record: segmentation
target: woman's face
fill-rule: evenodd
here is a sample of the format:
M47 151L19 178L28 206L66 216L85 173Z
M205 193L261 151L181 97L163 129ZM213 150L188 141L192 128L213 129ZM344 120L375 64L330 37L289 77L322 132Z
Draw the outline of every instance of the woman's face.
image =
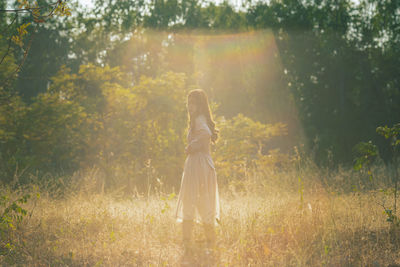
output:
M196 113L197 109L197 107L192 98L188 98L187 107L188 111L190 115L194 115Z

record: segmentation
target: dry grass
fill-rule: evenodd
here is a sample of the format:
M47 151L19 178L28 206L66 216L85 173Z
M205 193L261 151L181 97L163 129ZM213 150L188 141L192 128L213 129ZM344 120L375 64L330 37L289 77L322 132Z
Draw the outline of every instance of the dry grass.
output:
M386 205L390 204L387 196L376 191L343 193L326 190L311 174L305 179L302 202L298 179L292 174L271 174L268 179L258 177L221 191L222 220L217 229L217 246L215 266L387 266L391 264L400 264L400 235L396 229L391 229L381 206L376 203L386 200ZM180 225L173 218L176 198L170 200L154 196L147 198L138 196L121 198L111 194L97 194L93 192L79 191L57 200L42 194L39 200L30 201L28 210L32 210L36 201L32 217L27 216L18 229L12 232L12 236L15 247L8 255L0 257L0 264L5 265L9 264L35 266L179 266L182 254ZM204 240L201 227L197 226L194 234L199 254ZM199 257L198 262L201 267L203 258Z

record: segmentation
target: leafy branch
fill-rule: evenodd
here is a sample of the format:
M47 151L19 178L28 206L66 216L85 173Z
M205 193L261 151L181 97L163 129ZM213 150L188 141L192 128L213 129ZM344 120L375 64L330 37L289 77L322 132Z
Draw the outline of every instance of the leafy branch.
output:
M371 165L378 155L378 150L376 146L370 141L368 142L361 142L356 145L353 149L353 151L356 155L354 162L353 168L357 171L361 171L362 168L366 168L370 180L372 180L372 178Z
M38 23L44 23L46 20L55 15L64 16L71 16L71 11L68 7L65 0L59 0L56 2L45 5L40 6L36 0L32 5L26 0L17 0L20 4L18 9L0 9L0 12L11 12L15 13L15 16L7 28L11 27L17 20L17 14L21 12L30 12L33 18L33 22ZM32 34L28 44L24 50L24 43L23 45L24 38L28 33L27 29L31 24L31 22L27 22L22 24L17 27L17 35L11 35L8 40L8 46L5 53L1 58L0 65L3 64L4 60L11 51L11 44L13 43L17 45L22 49L23 53L23 58L20 63L12 74L3 81L0 85L1 87L5 87L11 79L17 73L18 73L22 66L25 61L30 49L33 37ZM47 14L46 12L50 7L50 10Z
M376 132L381 135L387 139L390 139L390 146L392 150L392 162L391 162L394 173L392 177L392 181L394 184L394 213L396 214L397 203L398 185L398 162L400 143L399 136L400 138L400 123L396 123L398 124L393 125L393 127L383 126L376 128Z
M393 192L394 204L392 209L385 207L384 204L379 204L384 208L384 212L387 216L387 221L391 223L396 226L400 226L400 221L397 215L397 206L398 184L398 160L400 144L400 123L398 123L393 125L393 127L384 126L380 126L376 128L376 132L387 139L390 139L390 146L393 153L392 155L391 166L394 171L392 175L392 182L394 187ZM368 142L361 142L354 147L353 150L357 156L354 161L355 161L353 168L357 171L361 171L362 168L367 168L370 179L372 179L371 165L378 155L378 148L370 141Z

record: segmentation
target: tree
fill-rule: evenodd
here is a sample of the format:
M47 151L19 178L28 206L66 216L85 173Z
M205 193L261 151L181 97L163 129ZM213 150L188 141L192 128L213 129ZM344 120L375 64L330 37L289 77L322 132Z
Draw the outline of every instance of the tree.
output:
M36 24L43 23L54 15L61 16L67 16L71 15L70 10L66 5L66 1L58 0L57 2L49 3L40 3L36 1L32 4L27 0L18 0L13 4L19 6L12 9L6 9L6 3L0 6L1 24L6 24L8 20L7 13L14 13L13 17L10 19L11 21L6 27L7 34L9 35L8 40L8 46L0 61L0 65L4 63L4 60L9 53L18 53L16 47L20 47L22 54L20 63L11 75L0 81L0 87L7 87L21 68L25 61L29 51L33 37L32 33L30 34L28 44L24 40L26 35L28 35L28 28L32 23ZM20 20L19 15L25 13L29 14L29 17L23 16ZM13 33L17 30L17 34ZM12 46L13 43L16 46Z

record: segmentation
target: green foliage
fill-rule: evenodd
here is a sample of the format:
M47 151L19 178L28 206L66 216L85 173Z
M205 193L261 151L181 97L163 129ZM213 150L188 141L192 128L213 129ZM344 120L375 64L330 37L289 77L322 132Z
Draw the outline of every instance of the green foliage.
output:
M0 225L1 233L3 233L8 229L15 229L14 220L18 223L22 221L23 218L27 213L28 212L19 205L22 204L27 203L27 201L30 197L30 195L28 194L14 201L10 201L7 195L2 195L0 199L0 205L2 208L2 214L0 218Z
M37 96L32 104L28 107L25 115L22 136L26 151L25 156L30 158L29 165L42 170L56 172L62 168L66 171L77 168L84 155L82 152L87 138L87 132L84 131L87 115L83 107L72 101L64 98L61 94L53 93L44 93Z
M387 216L387 222L389 222L394 225L398 227L399 225L400 227L400 221L397 215L395 215L391 209L385 209L384 211Z
M389 169L391 170L391 178L393 186L390 190L382 190L386 195L393 194L394 203L393 205L393 209L387 208L383 205L382 206L387 217L387 221L391 223L392 226L398 227L400 223L397 213L397 205L398 183L399 178L398 175L398 148L397 150L399 144L398 139L400 132L400 124L398 123L393 125L393 127L384 126L380 126L376 128L376 132L387 139L390 139L390 146L393 152L393 156L391 161L389 165ZM368 170L368 174L372 179L372 174L370 168L372 162L378 155L378 151L377 146L373 144L370 140L368 143L362 142L355 146L354 151L359 155L355 159L354 169L358 171L366 165Z
M81 166L99 165L107 178L107 183L116 183L115 177L126 180L126 184L142 184L147 176L146 162L151 161L152 167L169 179L177 175L178 165L182 161L183 151L183 133L186 123L185 99L186 95L184 74L166 73L157 78L142 77L137 85L132 86L128 75L120 71L119 68L99 67L90 64L81 66L78 73L74 74L68 69L61 70L58 75L53 78L53 84L46 95L72 105L69 112L61 115L67 116L77 124L69 126L73 133L64 130L66 140L77 137L66 144L72 148L85 153L74 155L62 153L59 149L57 154L66 156L64 160L73 159L81 163ZM76 109L76 118L70 113ZM59 128L55 125L50 125L54 130ZM59 118L57 122L65 123ZM61 146L53 144L52 148ZM49 112L56 116L55 112Z
M10 92L0 90L2 98L0 104L0 164L1 182L9 182L12 180L15 173L18 169L18 164L24 169L24 154L23 143L21 137L21 132L26 114L27 108L19 96L14 95Z
M218 118L217 124L220 131L220 141L217 142L215 149L215 160L218 171L219 178L222 183L237 179L243 179L249 169L257 168L261 171L262 169L270 167L274 168L278 164L284 164L288 159L275 150L268 151L266 148L269 142L275 137L283 136L287 134L287 126L281 123L271 124L264 124L255 121L240 114L229 120L222 117Z
M26 29L31 23L26 23L21 25L17 28L18 34L19 35L12 36L11 40L16 44L20 46L22 49L23 45L23 40L24 36L28 33Z
M64 1L55 2L53 14L41 22L53 8L42 1L38 2L42 9L17 17L15 26L8 27L3 35L28 37L32 25L37 29L31 46L32 50L14 84L0 90L2 101L0 105L0 170L4 181L10 182L16 170L71 173L81 167L100 165L106 181L114 184L116 177L122 177L129 188L148 179L177 185L182 162L186 123L185 95L190 85L204 88L212 100L219 104L217 115L228 119L219 121L222 138L215 148L216 163L220 165L222 179L234 179L246 175L244 170L269 168L289 161L288 156L271 148L288 146L281 151L286 152L298 141L308 144L316 162L322 164L350 162L350 150L361 140L369 140L380 147L384 143L374 135L375 126L382 122L389 124L396 122L400 113L399 89L399 42L396 17L399 4L395 1L361 1L359 5L348 1L248 1L240 8L225 2L219 4L188 0L138 1L111 1L97 0L92 15ZM0 59L6 54L0 68L0 80L12 75L24 53L19 48L8 54L8 39L3 37L0 42ZM375 157L373 145L361 146L354 165L356 170L368 169ZM382 149L379 154L387 161L396 156L399 139L383 127L379 132L392 140L392 152ZM268 135L277 121L287 124L287 130ZM5 27L14 18L1 13L0 24ZM293 141L277 143L272 138L286 135ZM25 8L35 7L28 1L18 1ZM77 9L67 19L59 17L70 14L69 6ZM235 163L236 172L227 167L230 160ZM305 140L300 139L303 129Z
M171 207L170 208L169 202L175 198L176 196L176 194L174 193L169 194L166 198L166 196L161 196L160 199L163 203L163 208L161 209L161 213L163 214L168 211Z
M29 30L33 28L29 25L35 26L50 21L54 17L70 16L71 14L70 10L65 1L60 0L55 2L41 1L15 0L12 5L8 5L7 0L0 10L0 25L4 23L4 31L2 32L8 40L7 50L0 56L0 66L1 66L7 63L3 59L11 55L18 59L19 63L13 70L12 75L10 75L4 79L0 80L0 86L9 87L13 87L12 83L14 79L20 71L27 58L29 52L32 45L33 36L35 35L35 30Z
M383 126L378 127L376 130L377 133L383 136L387 139L390 139L390 144L394 150L395 149L399 147L400 147L400 138L399 140L400 132L400 123L396 123L398 124L393 125L393 127Z
M350 150L361 138L379 142L374 133L375 126L383 121L394 122L400 113L398 88L399 80L394 70L398 70L398 57L393 57L399 50L393 48L394 43L398 44L398 35L393 26L393 9L399 6L392 1L362 1L358 6L350 1L307 1L307 3L299 1L272 1L268 3L259 3L250 7L247 13L248 22L257 29L271 27L274 32L285 72L285 79L299 109L299 115L309 143L314 145L315 161L320 164L326 163L326 149L332 150L335 163L350 161ZM392 34L383 37L383 32Z
M371 165L378 155L378 150L376 146L370 141L368 142L361 142L354 147L352 151L356 154L355 161L355 162L353 166L354 170L358 171L362 169L363 167L368 166L368 167Z
M14 161L5 165L10 171L7 176L10 178L18 163L20 168L30 167L29 171L38 170L42 173L48 172L56 173L61 170L65 173L71 173L76 170L94 165L99 167L104 178L103 183L107 186L124 183L130 192L135 187L146 188L160 181L170 186L178 184L184 155L183 150L186 138L187 118L185 103L187 91L186 75L168 72L156 78L142 77L135 86L131 84L129 75L121 71L118 67L112 68L108 66L101 67L90 64L82 65L77 73L73 73L69 68L63 68L52 79L53 83L46 92L35 97L32 104L23 107L20 116L17 120L20 124L14 132L18 150L14 154ZM281 123L271 124L262 124L240 114L229 120L220 117L217 125L221 131L221 140L215 147L215 160L219 168L221 180L229 181L243 176L248 169L264 169L288 162L288 157L276 150L267 149L270 140L274 137L287 135L287 126ZM11 146L12 142L5 140ZM231 168L233 162L236 168ZM18 182L25 182L21 178Z
M387 139L390 139L390 146L392 150L393 156L392 154L391 166L393 171L392 174L392 181L394 185L394 193L393 191L394 199L394 212L392 216L392 214L388 214L389 220L390 218L394 224L394 222L392 218L393 216L397 216L396 212L397 210L397 196L399 175L398 173L399 163L398 159L399 155L399 145L400 143L398 138L400 134L400 123L398 123L393 125L393 127L383 126L385 127L379 127L376 129L377 133L383 136ZM397 217L393 217L397 219L396 223L398 224L398 220Z
M15 248L13 242L14 240L13 233L17 228L27 214L27 210L23 208L23 204L26 204L30 198L30 194L26 194L17 198L16 200L12 200L8 195L2 192L0 195L0 235L1 239L0 244L0 256L6 256L12 252Z
M8 47L8 45L5 38L1 33L0 36L0 59L2 63L1 65L0 63L0 82L1 82L8 78L13 72L16 68L17 66L16 64L14 55L11 53L7 53ZM0 84L0 93L3 97L5 92L4 93L5 88L4 88L3 84Z

